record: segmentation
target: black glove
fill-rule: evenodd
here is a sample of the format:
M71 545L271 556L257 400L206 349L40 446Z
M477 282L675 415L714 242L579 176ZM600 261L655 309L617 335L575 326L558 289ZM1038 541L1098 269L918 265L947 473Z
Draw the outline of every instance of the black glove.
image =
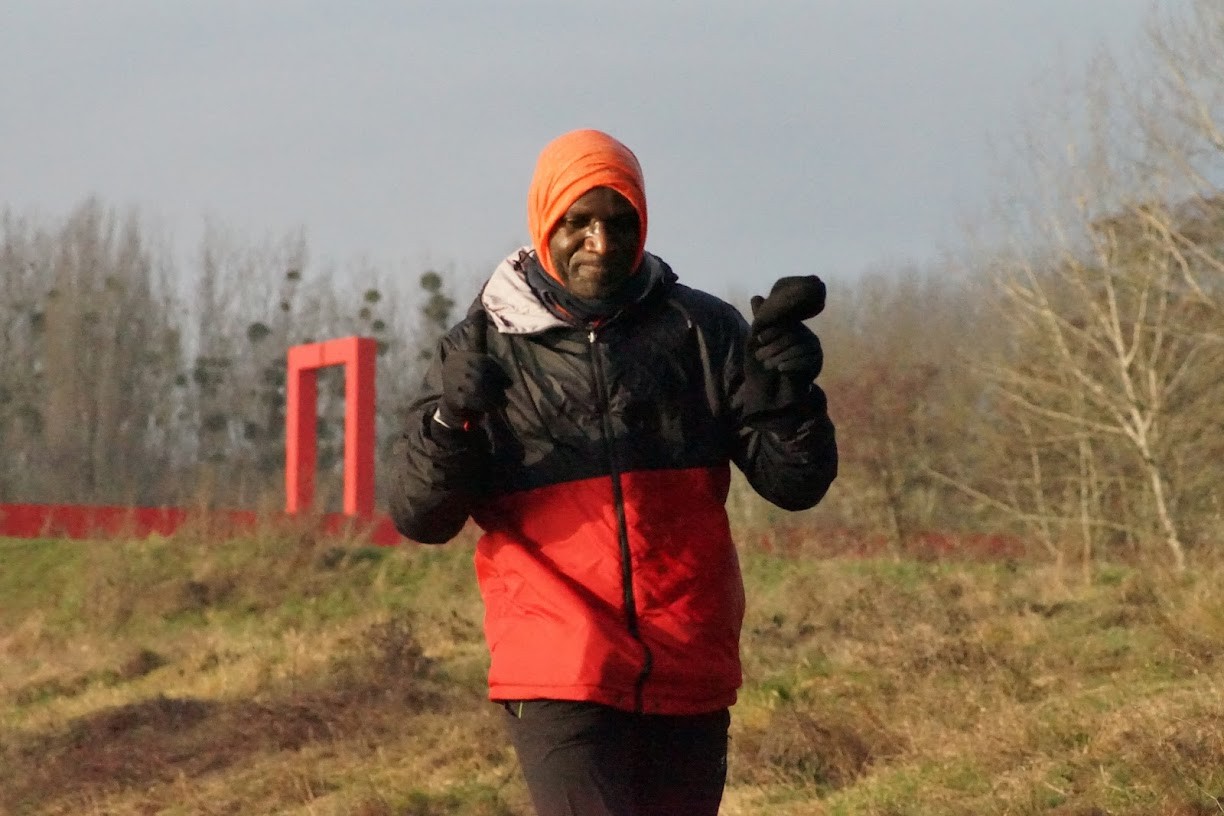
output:
M824 283L814 276L783 277L773 285L769 297L754 296L751 300L753 316L747 350L751 358L745 363L746 386L745 408L748 415L759 417L786 410L790 406L803 401L823 366L823 352L819 338L801 322L815 316L823 310L826 292Z
M750 334L750 350L768 371L775 371L798 383L808 384L820 374L823 366L823 353L819 338L801 322L815 316L824 310L826 287L817 276L807 276L782 278L775 283L768 298L754 296L751 300L753 319Z
M750 341L753 354L766 370L776 372L798 383L807 384L817 378L823 367L823 351L818 337L802 323L774 325L759 331L754 330ZM753 298L754 308L763 299L759 297Z
M436 417L443 425L456 430L466 430L481 420L485 414L504 406L507 401L506 390L512 381L497 360L485 353L485 333L487 329L487 318L483 311L477 313L473 346L471 349L454 349L446 357L442 365L441 376L443 393L437 409Z
M754 297L752 301L754 331L779 323L797 322L813 318L823 311L826 298L826 286L816 275L783 277L774 283L768 298Z

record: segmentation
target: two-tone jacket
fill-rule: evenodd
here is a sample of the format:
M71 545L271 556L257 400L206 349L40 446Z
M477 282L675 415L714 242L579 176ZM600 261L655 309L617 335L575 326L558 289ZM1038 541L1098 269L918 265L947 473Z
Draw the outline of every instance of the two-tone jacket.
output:
M537 262L523 251L501 262L466 316L440 342L420 394L411 405L395 456L392 516L402 535L422 543L442 543L457 534L470 516L483 531L474 559L485 610L485 632L491 655L489 686L492 700L558 699L593 701L629 711L670 714L704 714L733 704L741 679L739 640L745 602L742 578L725 507L733 462L760 495L784 509L805 509L819 502L837 473L836 445L823 393L817 386L765 427L755 427L745 415L747 325L743 315L722 300L680 284L665 263L648 253L641 273L652 277L644 295L597 329L576 328L547 310L526 282L522 264ZM511 380L506 405L468 431L446 429L433 418L441 393L440 363L455 348L483 350L499 362Z

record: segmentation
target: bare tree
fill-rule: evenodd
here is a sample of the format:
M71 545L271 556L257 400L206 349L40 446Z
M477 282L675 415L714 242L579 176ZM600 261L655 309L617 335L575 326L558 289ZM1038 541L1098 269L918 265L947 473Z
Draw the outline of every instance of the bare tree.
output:
M10 218L5 220L3 312L6 341L2 371L9 432L21 427L22 438L10 449L20 451L23 489L63 502L86 496L106 501L139 501L152 499L165 484L161 474L174 444L173 405L180 340L165 279L164 253L146 238L134 216L122 218L92 199L76 209L55 232L48 232Z
M10 501L29 499L33 485L32 473L38 466L38 456L43 430L43 407L41 346L45 325L44 283L39 279L38 244L36 233L28 222L6 211L0 223L0 450L7 452L0 460L0 495Z
M1052 544L1074 534L1086 554L1097 544L1160 539L1175 569L1185 569L1187 544L1208 533L1204 518L1222 474L1218 458L1208 462L1201 452L1219 450L1222 427L1218 414L1224 380L1224 346L1220 341L1224 224L1220 195L1222 143L1216 123L1224 112L1224 72L1218 71L1224 47L1224 9L1215 3L1195 2L1189 20L1154 19L1153 30L1161 62L1140 76L1138 87L1125 87L1111 63L1102 60L1084 98L1084 119L1066 123L1069 147L1058 162L1054 150L1033 151L1033 177L1046 181L1045 198L1016 232L1041 241L998 259L997 275L1013 337L1011 349L989 370L1014 438L1025 440L1026 453L1011 470L1013 482L1028 489L994 496L1028 520Z
M914 270L862 276L852 289L839 293L838 308L821 317L820 329L830 353L824 381L830 396L830 410L839 430L840 480L831 502L854 527L870 533L883 532L894 552L905 551L922 534L957 535L986 521L939 473L964 469L983 457L970 448L973 437L966 429L974 421L983 386L967 364L974 356L998 342L992 325L980 319L980 298L988 295L947 268L921 273Z

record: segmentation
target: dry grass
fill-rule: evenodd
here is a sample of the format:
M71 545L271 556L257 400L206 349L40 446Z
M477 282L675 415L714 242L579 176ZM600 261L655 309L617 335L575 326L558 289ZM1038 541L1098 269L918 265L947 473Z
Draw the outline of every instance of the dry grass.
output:
M3 814L242 814L526 816L529 812L517 767L500 731L497 709L484 701L484 654L468 542L440 549L379 550L295 532L269 533L219 544L202 535L128 543L0 542L0 805ZM1034 814L1146 816L1224 813L1224 602L1218 593L1224 566L1206 563L1188 577L1167 576L1147 565L1101 565L1090 583L1022 562L816 558L793 546L785 553L744 552L751 611L745 628L745 690L733 714L731 771L724 814Z

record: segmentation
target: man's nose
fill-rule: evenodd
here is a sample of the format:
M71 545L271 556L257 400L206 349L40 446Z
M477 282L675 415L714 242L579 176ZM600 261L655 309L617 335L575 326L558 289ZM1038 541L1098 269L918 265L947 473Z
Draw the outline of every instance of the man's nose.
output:
M585 240L586 249L591 252L599 254L603 254L608 251L610 244L608 231L603 222L597 220L592 222L589 226Z

